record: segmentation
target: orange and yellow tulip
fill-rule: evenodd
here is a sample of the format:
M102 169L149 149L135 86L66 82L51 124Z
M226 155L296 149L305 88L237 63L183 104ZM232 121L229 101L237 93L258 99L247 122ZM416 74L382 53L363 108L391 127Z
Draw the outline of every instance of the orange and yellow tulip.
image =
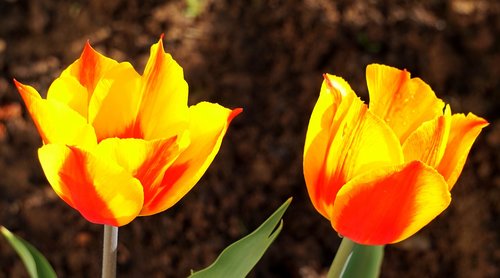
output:
M51 85L44 100L33 87L15 81L17 88L23 99L43 141L43 145L37 153L44 172L53 189L65 202L78 211L90 222L115 226L126 225L138 216L152 215L168 209L181 199L198 181L215 157L231 121L242 109L231 110L216 104L204 102L188 107L188 86L183 76L183 70L171 56L164 52L161 38L158 43L152 46L149 59L142 75L138 74L129 62L119 62L98 53L87 42L80 58L63 71Z
M452 114L450 107L440 100L426 83L418 78L410 78L410 72L383 65L373 64L367 67L366 76L370 100L369 107L358 98L346 81L339 77L325 74L319 98L311 115L305 143L303 164L305 180L310 198L316 210L330 221L333 228L340 234L360 244L377 245L399 242L414 234L442 212L451 202L450 192L459 177L473 143L483 128L488 125L487 121L472 114Z

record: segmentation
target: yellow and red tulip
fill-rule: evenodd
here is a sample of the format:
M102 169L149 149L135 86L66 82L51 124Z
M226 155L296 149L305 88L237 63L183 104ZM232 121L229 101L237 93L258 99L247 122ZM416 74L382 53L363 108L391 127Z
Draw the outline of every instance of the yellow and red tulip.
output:
M360 244L377 245L399 242L414 234L442 212L451 202L450 191L458 179L473 143L483 128L488 125L487 121L472 114L452 114L450 106L441 101L426 83L418 78L410 78L410 72L383 65L373 64L367 67L366 76L370 100L369 107L361 101L347 83L341 77L325 74L319 98L311 115L306 138L303 163L305 180L310 198L317 211L329 220L337 232Z
M98 53L87 42L80 58L63 71L61 75L51 84L45 100L33 87L15 81L18 90L22 97L43 141L43 145L38 152L43 171L54 190L65 202L78 211L90 222L115 226L123 226L138 216L152 215L168 209L181 199L198 181L215 157L231 120L240 113L241 109L230 110L217 104L203 102L187 107L188 86L183 76L183 70L169 54L165 53L161 40L152 46L150 56L143 74L138 74L129 62L119 62Z

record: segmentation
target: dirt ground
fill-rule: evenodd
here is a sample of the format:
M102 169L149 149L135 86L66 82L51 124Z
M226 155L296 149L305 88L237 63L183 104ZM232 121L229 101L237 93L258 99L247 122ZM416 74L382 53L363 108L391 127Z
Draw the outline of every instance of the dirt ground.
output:
M231 107L244 107L244 112L233 123L214 162L197 186L172 209L152 217L140 218L120 229L118 267L119 277L186 277L191 269L199 269L210 264L224 247L256 228L273 211L291 195L295 198L284 218L284 230L249 277L319 277L326 273L340 240L330 226L313 208L307 195L302 173L302 153L307 124L325 72L343 76L362 97L367 100L364 72L367 64L377 62L404 68L428 82L440 97L450 104L454 112L475 112L491 122L476 142L462 175L452 192L453 202L447 210L423 230L404 242L387 247L381 277L500 277L500 85L500 2L495 0L361 1L304 0L300 1L261 0L245 1L188 0L184 1L98 1L0 0L0 223L35 244L50 260L60 277L100 277L102 226L89 223L54 194L43 175L36 156L41 141L12 84L12 77L45 92L53 79L78 56L87 38L100 51L120 61L128 60L142 73L151 46L164 32L166 48L183 67L190 87L190 104L205 100ZM21 262L4 240L0 238L0 277L26 277Z

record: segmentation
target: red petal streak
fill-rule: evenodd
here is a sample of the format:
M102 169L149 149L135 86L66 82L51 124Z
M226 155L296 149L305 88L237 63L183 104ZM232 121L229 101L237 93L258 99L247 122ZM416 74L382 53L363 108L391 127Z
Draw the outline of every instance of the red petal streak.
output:
M243 112L243 108L237 108L233 109L228 117L227 122L228 126L232 120L241 113Z
M408 164L396 167L376 170L354 179L343 187L339 192L333 208L332 226L341 234L360 244L375 245L381 245L401 241L412 235L427 224L438 215L449 205L451 198L446 183L441 175L432 168L417 160Z
M71 186L71 195L76 209L89 221L94 223L111 225L116 226L118 225L111 210L108 208L106 203L98 197L99 195L93 186L88 186L93 183L93 179L86 170L86 156L79 150L73 147L69 147L72 153L61 168L64 169L71 169L71 171L61 171L60 176L62 183Z
M93 91L97 83L96 77L96 73L100 71L98 60L97 52L93 49L88 41L87 41L84 48L80 58L82 62L81 63L79 68L78 77L82 85L83 85L91 92Z

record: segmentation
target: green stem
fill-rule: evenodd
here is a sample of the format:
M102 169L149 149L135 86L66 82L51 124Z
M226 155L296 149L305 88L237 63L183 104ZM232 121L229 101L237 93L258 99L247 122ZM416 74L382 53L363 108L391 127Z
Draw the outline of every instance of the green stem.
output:
M382 245L375 246L358 244L344 237L327 275L327 278L341 278L361 277L374 278L378 277L383 258L383 252L384 246Z
M351 253L355 243L347 238L345 237L344 237L338 249L334 259L327 275L327 278L336 278L341 277L342 272L344 269Z
M116 261L117 253L118 231L118 227L110 226L108 225L104 225L103 250L102 278L116 278Z

